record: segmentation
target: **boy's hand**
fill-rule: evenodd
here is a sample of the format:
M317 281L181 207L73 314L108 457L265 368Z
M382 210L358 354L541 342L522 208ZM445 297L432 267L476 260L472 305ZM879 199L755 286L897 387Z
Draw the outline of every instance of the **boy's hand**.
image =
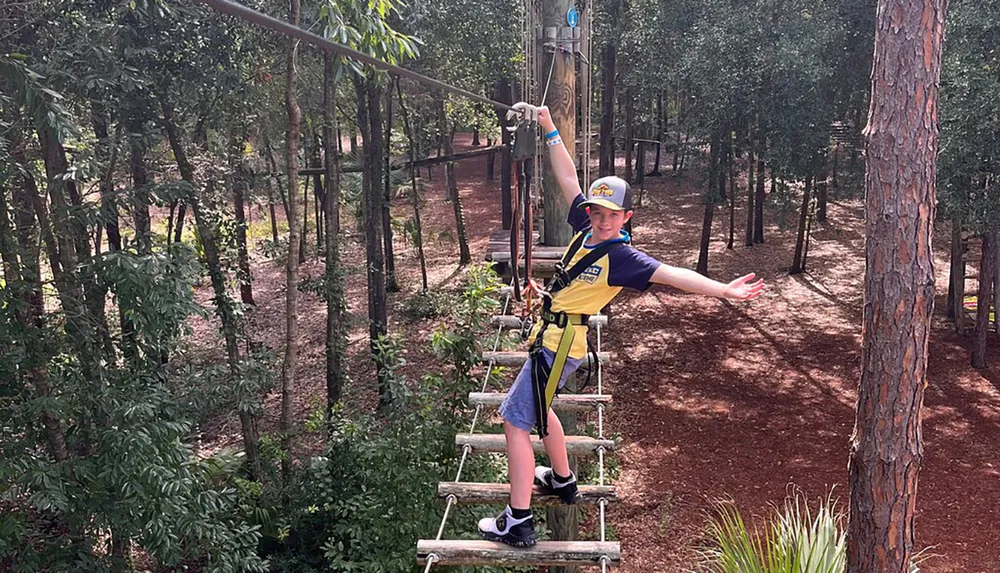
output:
M537 282L530 278L529 278L525 286L525 291L534 297L538 297L539 301L543 296L549 296L542 286L540 286Z
M555 130L556 128L552 119L550 111L547 106L542 106L537 108L538 112L538 122L544 134Z
M764 283L763 279L752 282L755 277L755 273L751 273L742 277L735 279L726 286L723 292L723 297L728 299L741 300L751 300L756 298L760 295L764 288Z

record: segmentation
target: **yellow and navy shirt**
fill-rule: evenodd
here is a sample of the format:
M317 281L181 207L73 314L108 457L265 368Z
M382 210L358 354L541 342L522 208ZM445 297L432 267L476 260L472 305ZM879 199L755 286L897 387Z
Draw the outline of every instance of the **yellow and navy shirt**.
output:
M591 315L598 314L625 286L642 292L651 286L650 279L661 263L629 245L611 250L582 273L573 281L554 296L552 302L552 311ZM585 199L578 194L569 211L568 221L576 233L590 234L590 218L580 205ZM577 331L569 354L571 358L583 359L586 355L587 326L575 326ZM544 346L554 352L558 349L559 340L563 330L555 325L549 325L544 334ZM592 249L601 244L587 246L587 238L565 268L570 269ZM628 235L623 232L621 238L612 241L627 241ZM538 322L532 334L532 339L540 327Z

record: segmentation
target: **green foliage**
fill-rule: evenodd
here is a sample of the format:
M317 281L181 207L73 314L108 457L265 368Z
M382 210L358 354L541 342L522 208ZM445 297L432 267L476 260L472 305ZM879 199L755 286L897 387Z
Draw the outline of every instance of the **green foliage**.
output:
M309 465L298 473L290 489L291 507L284 546L273 558L275 571L409 571L412 567L412 541L436 527L438 508L434 487L444 477L453 453L454 416L436 405L442 394L455 391L437 384L425 385L418 394L397 371L404 365L398 343L384 338L379 342L380 362L388 376L392 401L382 420L338 410L328 429L328 441L323 455L313 458Z
M22 429L16 434L5 433L0 471L5 518L12 520L0 530L0 561L18 564L14 571L71 570L105 571L111 567L110 552L92 552L90 534L140 548L167 567L195 558L204 559L206 572L264 571L264 565L255 553L259 532L239 516L234 481L237 465L196 457L189 442L192 429L168 380L168 371L160 358L176 349L188 318L202 312L193 299L193 287L199 268L189 247L178 245L147 255L124 252L106 255L98 265L98 274L108 286L134 333L113 339L114 354L125 358L104 364L100 381L88 377L83 357L76 355L58 320L49 320L41 326L47 360L42 370L52 391L49 396L31 396L26 391L11 397L0 415L0 427ZM61 462L37 445L46 443L38 415L43 410L56 416L65 433L69 457ZM38 378L38 371L11 364L6 354L0 361L24 386Z
M749 527L738 508L730 500L716 503L713 517L707 528L711 546L702 551L703 562L700 571L716 573L840 573L846 568L846 534L842 528L845 515L838 510L836 501L831 494L819 502L814 513L802 493L796 491L785 500L783 508L777 508L760 529ZM911 564L910 573L918 573L922 557L918 556Z

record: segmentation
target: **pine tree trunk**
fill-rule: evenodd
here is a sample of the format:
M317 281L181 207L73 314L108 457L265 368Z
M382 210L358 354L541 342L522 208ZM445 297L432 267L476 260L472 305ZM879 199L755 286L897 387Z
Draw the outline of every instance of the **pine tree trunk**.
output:
M313 176L313 208L316 234L316 251L317 255L324 248L323 229L323 211L321 207L325 200L325 195L324 186L321 175L317 174ZM312 133L312 145L310 146L311 166L315 168L323 168L323 163L320 157L320 151L321 143L319 140L319 133L314 129ZM302 233L305 234L305 228Z
M386 261L386 292L397 292L401 290L397 280L393 241L393 231L391 221L391 177L390 164L392 121L392 93L388 88L385 92L385 134L383 166L383 196L382 209L384 240L384 249Z
M798 274L804 272L805 268L804 247L805 246L807 221L812 189L812 177L807 177L804 185L803 198L799 218L795 250L792 264L790 270L790 274Z
M993 301L993 282L995 274L994 264L996 245L990 232L984 232L982 239L982 259L980 264L977 297L977 309L974 330L974 338L971 356L971 363L974 368L983 369L987 367L986 353L987 347L987 337L989 330L989 316Z
M289 251L286 261L286 297L285 312L286 326L285 339L286 345L281 374L281 408L280 423L281 447L284 453L281 460L282 482L288 485L291 475L292 395L296 379L298 360L298 281L300 254L300 238L305 236L305 220L300 233L297 223L297 198L299 162L298 157L301 138L301 112L296 95L297 83L295 45L297 41L289 37L286 49L286 64L285 105L287 117L286 146L286 173L289 189L288 221L289 227ZM297 27L300 19L300 0L289 0L289 22ZM307 201L303 206L303 215L308 209Z
M471 145L476 147L481 145L480 139L479 130L478 128L474 128L472 137L472 141Z
M397 79L396 84L397 93L404 124L410 156L411 201L414 213L414 241L420 265L422 284L422 292L426 293L428 289L428 283L425 258L422 240L422 227L420 213L420 199L416 176L416 151L412 128L400 85ZM509 151L505 150L507 154L508 163L510 159Z
M927 371L927 351L935 293L932 243L935 205L935 163L938 150L937 127L941 48L944 30L945 0L878 0L870 114L866 131L866 262L861 377L849 465L850 511L847 535L847 573L906 572L914 553L914 526L918 471L922 461L921 414Z
M338 150L334 138L334 123L336 111L336 94L334 61L331 52L324 52L324 87L323 106L324 124L323 129L325 180L325 199L324 206L327 229L325 235L325 298L327 314L326 327L326 363L327 419L331 418L334 406L341 400L343 384L346 379L346 305L340 263L340 186Z
M364 146L362 182L364 231L366 239L366 252L370 349L375 365L378 382L379 407L387 406L390 400L388 382L383 373L377 347L378 340L387 334L387 309L385 283L381 202L382 194L380 182L382 142L381 122L379 117L370 117L378 112L372 109L370 103L379 101L377 90L365 77L355 77L355 91L357 96L358 122L362 129L361 134Z
M615 174L614 122L615 85L617 45L613 42L608 42L603 51L601 69L602 79L602 112L600 130L599 175L603 177Z

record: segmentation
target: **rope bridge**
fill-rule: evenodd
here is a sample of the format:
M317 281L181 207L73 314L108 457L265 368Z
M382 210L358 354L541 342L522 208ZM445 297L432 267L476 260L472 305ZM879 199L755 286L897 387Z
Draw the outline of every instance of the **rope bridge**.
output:
M602 573L620 561L620 543L607 541L606 524L606 508L608 503L616 498L615 488L606 485L605 455L615 444L604 436L604 412L612 397L603 393L602 364L610 358L602 349L602 327L608 323L605 315L592 316L589 324L596 332L597 361L588 367L596 369L597 387L596 395L572 394L556 397L552 405L553 409L565 411L585 411L597 409L597 439L586 436L565 436L569 455L596 455L598 459L598 485L580 485L580 503L595 504L599 507L599 541L542 541L530 548L514 548L496 542L442 539L452 507L459 503L503 503L509 495L509 485L502 484L466 483L461 478L469 453L505 452L506 440L503 434L473 434L484 407L499 407L505 394L486 392L494 366L520 366L527 358L527 352L497 352L504 328L520 328L520 318L507 314L514 289L508 287L501 290L504 302L502 313L491 320L498 327L492 350L483 354L487 366L480 392L469 394L469 405L476 404L469 433L456 435L456 445L461 447L462 453L454 481L439 483L438 494L447 501L435 539L417 542L417 560L425 566L424 573L429 573L435 565L541 565L600 566ZM542 495L536 490L536 501L546 505L559 504L558 497ZM542 441L533 436L533 446L536 452L544 452Z

